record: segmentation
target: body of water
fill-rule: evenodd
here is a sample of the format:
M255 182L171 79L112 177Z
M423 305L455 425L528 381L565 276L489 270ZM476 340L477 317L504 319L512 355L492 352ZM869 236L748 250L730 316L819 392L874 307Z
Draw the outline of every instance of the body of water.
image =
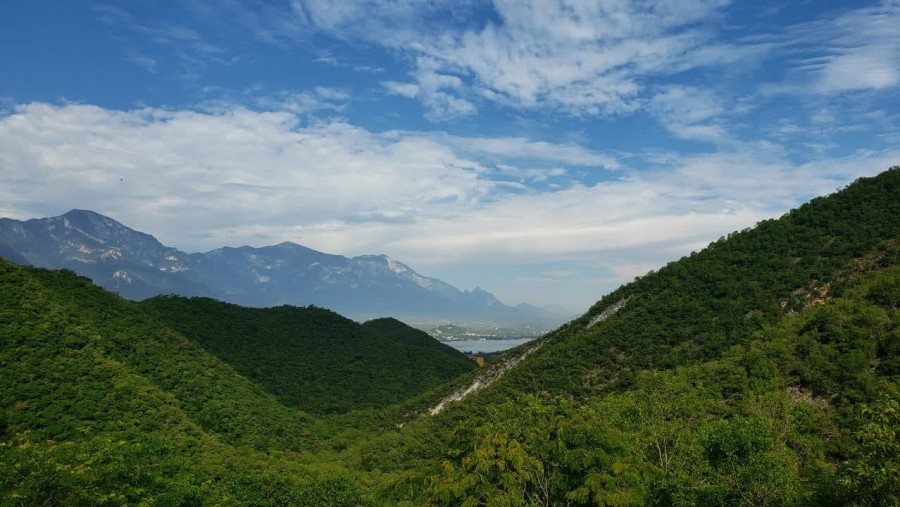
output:
M447 341L443 343L451 346L462 352L483 353L490 353L503 351L534 340L536 338L514 338L516 339L493 340L467 340Z

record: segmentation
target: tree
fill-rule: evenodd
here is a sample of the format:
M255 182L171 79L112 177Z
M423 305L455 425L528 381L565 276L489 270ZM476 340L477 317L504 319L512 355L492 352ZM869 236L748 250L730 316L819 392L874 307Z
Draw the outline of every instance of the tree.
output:
M859 447L857 454L843 466L840 482L846 489L848 501L862 505L878 505L891 506L900 504L900 436L897 431L900 426L900 404L896 395L892 397L885 395L872 404L862 404L858 411L860 426L853 436Z

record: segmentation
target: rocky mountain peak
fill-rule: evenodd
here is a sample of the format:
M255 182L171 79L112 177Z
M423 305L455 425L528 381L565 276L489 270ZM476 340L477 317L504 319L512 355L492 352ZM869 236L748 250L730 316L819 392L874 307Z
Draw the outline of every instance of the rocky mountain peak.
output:
M533 315L506 305L481 287L464 292L445 282L419 274L409 266L384 254L347 257L325 253L291 242L261 247L222 247L206 253L188 254L161 244L152 236L132 229L108 217L92 211L75 209L57 217L20 221L0 218L0 254L7 258L48 268L69 268L128 298L139 299L161 294L204 296L249 306L297 305L302 306L313 304L329 308L354 318L367 318L389 315L405 318L494 322L513 325L533 319Z

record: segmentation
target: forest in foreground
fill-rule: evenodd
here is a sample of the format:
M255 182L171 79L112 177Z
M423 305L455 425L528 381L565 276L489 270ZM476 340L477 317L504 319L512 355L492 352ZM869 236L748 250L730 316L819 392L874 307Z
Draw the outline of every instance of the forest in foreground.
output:
M579 318L530 343L501 355L480 371L464 356L391 318L358 324L321 308L247 309L206 299L165 297L137 303L121 299L69 271L49 271L0 262L0 505L489 505L897 505L900 477L900 168L894 168L749 229L734 233L607 294ZM491 384L433 415L427 410L447 394L526 351L528 355Z

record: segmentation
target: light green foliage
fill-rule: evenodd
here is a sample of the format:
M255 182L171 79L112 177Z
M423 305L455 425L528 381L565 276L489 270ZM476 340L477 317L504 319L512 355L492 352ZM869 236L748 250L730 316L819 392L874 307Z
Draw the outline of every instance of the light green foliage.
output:
M202 483L187 473L190 468L169 442L148 435L131 434L118 439L102 436L78 442L30 441L27 436L0 443L0 491L3 504L23 504L72 506L125 505L140 503L152 503L156 505L202 505L204 497L210 493Z
M799 465L797 456L772 431L768 422L759 417L747 417L739 416L731 419L716 420L706 424L701 429L704 463L708 467L705 475L709 485L699 489L697 497L703 503L709 505L743 504L748 505L793 505L797 499L800 483Z
M508 402L488 410L486 422L474 428L458 428L455 445L441 463L440 470L429 478L429 498L438 505L535 505L544 506L561 504L578 505L629 505L641 499L640 482L633 465L622 459L624 448L621 433L609 427L596 412L564 402L549 405L537 397L525 396L513 402Z
M861 505L897 505L900 501L900 396L895 392L893 396L883 395L874 403L861 405L858 411L860 428L852 434L858 446L854 456L844 465L841 476L841 483L847 487L848 499L853 503Z

